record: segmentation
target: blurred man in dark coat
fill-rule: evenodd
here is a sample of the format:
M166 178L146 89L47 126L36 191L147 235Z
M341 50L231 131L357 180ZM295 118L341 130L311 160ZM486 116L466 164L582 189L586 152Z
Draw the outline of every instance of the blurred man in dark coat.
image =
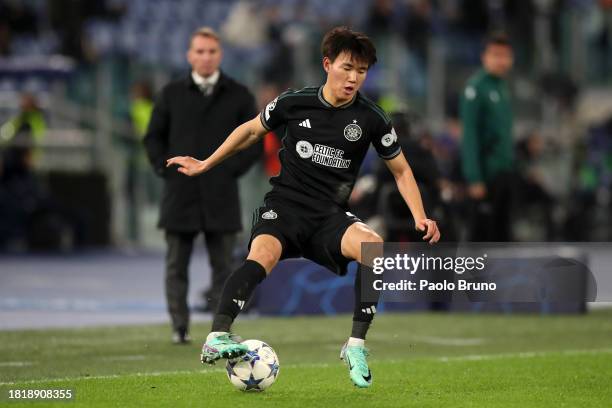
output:
M188 285L188 267L195 237L200 231L204 233L212 270L212 284L207 294L208 308L214 309L225 280L232 268L231 257L235 242L235 233L242 228L237 179L260 157L262 151L261 144L257 144L235 156L225 164L200 177L189 178L165 169L166 160L174 156L191 155L199 157L206 157L216 150L234 128L256 115L255 99L248 89L218 70L222 59L221 43L217 35L211 28L201 28L193 33L187 55L192 71L187 75L166 85L157 99L144 141L148 156L157 174L164 178L164 190L161 206L159 227L165 230L167 245L166 268L166 295L174 332L173 342L184 343L189 341L189 311L187 303Z

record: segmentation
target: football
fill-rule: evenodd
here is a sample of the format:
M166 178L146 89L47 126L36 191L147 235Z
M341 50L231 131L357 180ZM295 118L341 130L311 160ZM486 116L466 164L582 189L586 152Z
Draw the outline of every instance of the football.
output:
M267 344L259 340L246 340L241 343L248 346L249 350L245 355L237 359L228 360L226 367L228 377L231 383L238 389L242 391L263 391L272 385L278 376L280 367L278 358L274 350Z

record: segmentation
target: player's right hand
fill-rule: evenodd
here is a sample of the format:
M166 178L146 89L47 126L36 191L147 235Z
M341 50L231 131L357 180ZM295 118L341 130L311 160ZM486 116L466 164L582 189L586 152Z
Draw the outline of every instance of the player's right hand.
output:
M167 160L166 166L169 167L173 165L178 165L178 171L188 176L195 176L203 173L208 170L208 165L207 167L206 161L201 161L189 156L177 156Z

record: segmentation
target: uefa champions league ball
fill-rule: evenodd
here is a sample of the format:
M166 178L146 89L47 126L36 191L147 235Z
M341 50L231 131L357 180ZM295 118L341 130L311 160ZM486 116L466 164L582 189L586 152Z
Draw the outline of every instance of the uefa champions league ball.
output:
M248 346L249 351L240 358L228 360L226 367L228 377L231 383L238 389L244 391L263 391L272 385L275 381L279 373L279 360L274 350L267 343L257 340L246 340L241 343Z

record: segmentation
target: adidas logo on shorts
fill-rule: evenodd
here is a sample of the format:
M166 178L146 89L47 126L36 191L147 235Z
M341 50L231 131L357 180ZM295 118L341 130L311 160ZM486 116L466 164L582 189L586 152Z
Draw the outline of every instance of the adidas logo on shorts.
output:
M245 301L243 300L231 299L239 306L240 310L242 310L245 304Z
M370 314L375 314L376 312L376 307L374 306L372 306L367 308L361 309L363 313Z

